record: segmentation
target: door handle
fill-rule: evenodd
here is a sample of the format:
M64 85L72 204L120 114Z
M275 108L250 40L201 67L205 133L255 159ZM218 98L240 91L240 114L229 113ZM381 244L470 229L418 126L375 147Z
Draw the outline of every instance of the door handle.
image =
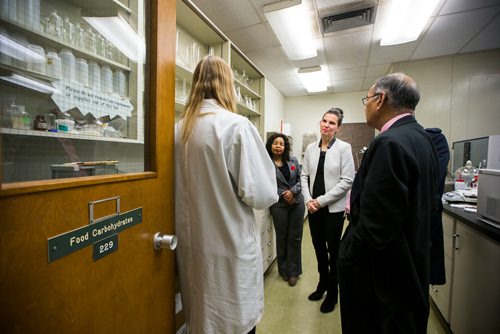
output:
M162 249L166 249L175 250L177 245L177 239L175 235L169 235L159 232L154 235L153 245L155 250L158 251Z

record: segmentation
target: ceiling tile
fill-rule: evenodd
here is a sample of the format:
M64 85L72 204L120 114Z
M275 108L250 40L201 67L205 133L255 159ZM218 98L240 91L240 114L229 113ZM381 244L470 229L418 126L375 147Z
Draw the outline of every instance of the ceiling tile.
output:
M436 18L418 46L411 59L420 59L444 55L456 54L484 27L485 23L490 21L496 13L488 9L482 9L462 13L440 16Z
M334 81L332 86L335 93L346 92L357 91L361 90L363 81L362 77L361 79L349 80Z
M330 72L331 77L333 82L337 82L342 80L351 79L359 79L364 77L365 73L365 68L366 67L362 66L361 67L332 70Z
M500 48L500 16L497 15L495 19L491 22L462 49L461 52L470 52L486 50L491 49Z
M444 15L454 13L483 8L493 6L499 6L499 0L448 0L441 10L440 15Z
M242 51L246 53L256 50L267 48L280 47L280 43L276 39L274 34L270 33L267 25L264 23L241 29L233 30L227 33L230 40Z
M329 68L331 70L335 69L348 68L359 66L363 66L367 64L368 56L367 58L371 39L371 31L367 30L363 30L361 31L357 31L353 33L349 33L333 36L325 37L325 50Z
M259 69L272 81L271 77L276 76L282 76L288 73L292 73L292 68L288 60L282 51L280 47L275 47L273 48L264 49L248 52L246 54Z
M391 66L390 62L385 64L375 65L368 66L366 70L365 75L368 77L381 77L385 75L389 72Z
M226 33L233 30L251 26L262 22L262 19L259 13L255 8L251 1L218 0L217 1L209 0L195 0L194 3L200 8L202 12L216 24L219 29Z

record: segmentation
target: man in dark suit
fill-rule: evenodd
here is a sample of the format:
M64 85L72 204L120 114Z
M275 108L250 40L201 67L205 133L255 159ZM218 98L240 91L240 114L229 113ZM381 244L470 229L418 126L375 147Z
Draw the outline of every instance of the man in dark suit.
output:
M435 208L435 199L439 168L437 154L430 137L421 125L417 123L413 115L420 98L420 93L414 80L403 73L395 73L377 80L363 100L368 126L378 129L380 133L370 144L355 178L350 197L350 223L341 242L338 265L342 330L344 334L381 333L426 333L429 310L429 254L430 242L429 235L431 216Z

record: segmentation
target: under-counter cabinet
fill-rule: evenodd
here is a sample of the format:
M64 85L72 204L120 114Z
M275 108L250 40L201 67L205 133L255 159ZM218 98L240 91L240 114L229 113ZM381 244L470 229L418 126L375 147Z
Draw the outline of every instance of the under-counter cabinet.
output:
M458 219L443 212L443 222L445 257L446 285L430 286L430 295L444 318L449 325L454 334L485 333L500 333L500 321L498 315L500 308L500 284L498 284L500 277L500 243L477 231Z
M489 334L500 333L500 320L499 316L500 306L500 244L474 230L460 221L456 219L455 244L451 311L450 326L454 334L461 334L480 333Z
M272 217L268 209L263 210L254 210L255 217L257 226L257 232L259 232L262 252L263 271L266 272L274 260L275 260L277 255L276 250L276 238L274 226Z
M450 216L443 213L442 218L444 238L445 267L446 281L445 285L431 285L430 290L430 294L436 305L447 323L451 322L450 321L451 291L453 272L453 262L454 254L453 243L455 231L455 220Z

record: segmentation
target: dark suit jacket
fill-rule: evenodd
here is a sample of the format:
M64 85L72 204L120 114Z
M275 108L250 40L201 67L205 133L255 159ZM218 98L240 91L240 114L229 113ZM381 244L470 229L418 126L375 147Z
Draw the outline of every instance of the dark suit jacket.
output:
M280 207L288 205L281 194L286 190L291 190L294 195L295 200L297 204L303 202L303 197L301 191L301 185L300 181L301 169L299 163L295 157L291 157L290 161L286 161L290 172L290 179L288 182L281 172L277 166L276 168L277 188L277 192L280 197L278 202L272 206L278 206Z
M429 274L429 227L431 215L435 207L435 197L438 174L438 161L436 151L430 138L425 131L416 121L413 116L407 116L394 123L391 128L377 136L370 144L355 178L350 196L351 220L348 228L341 242L339 257L339 280L341 284L342 333L382 333L403 332L426 333L427 320L429 309L428 292ZM403 327L415 323L413 330Z
M443 237L442 214L443 207L442 202L442 196L444 191L445 181L447 173L447 167L450 157L448 142L443 134L441 129L437 128L429 128L425 129L432 139L438 155L439 163L439 180L438 189L435 198L438 210L431 216L430 235L431 244L430 249L430 284L441 285L446 283L445 265L444 256L444 242Z

